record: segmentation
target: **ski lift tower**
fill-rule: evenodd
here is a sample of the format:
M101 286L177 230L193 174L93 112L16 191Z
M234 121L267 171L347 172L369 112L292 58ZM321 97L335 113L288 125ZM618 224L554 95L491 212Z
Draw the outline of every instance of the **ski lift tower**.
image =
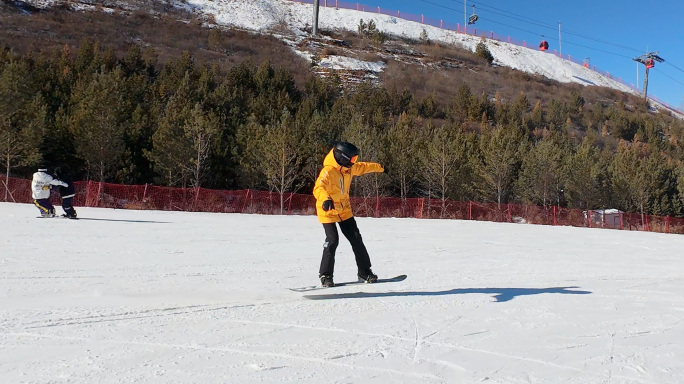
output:
M312 32L313 36L317 36L318 34L318 25L319 11L320 3L319 5L319 0L314 0L314 8L313 23Z
M654 67L656 61L661 63L665 61L664 59L658 56L658 52L649 52L651 53L644 54L640 56L633 59L633 60L645 65L645 73L643 89L644 89L644 98L647 98L647 94L648 78L649 69Z

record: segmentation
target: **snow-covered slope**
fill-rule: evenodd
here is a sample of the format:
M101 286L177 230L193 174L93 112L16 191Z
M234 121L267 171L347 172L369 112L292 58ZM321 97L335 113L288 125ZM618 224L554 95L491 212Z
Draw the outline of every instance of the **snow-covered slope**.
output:
M367 384L511 384L534 383L671 384L684 382L684 283L683 236L643 232L450 220L357 218L376 273L382 277L409 274L402 283L358 285L301 293L286 288L316 285L324 233L315 216L277 216L123 210L76 207L81 220L37 219L38 210L31 204L0 203L0 383L8 383L301 384L340 383ZM356 272L351 246L343 238L337 252L335 278L338 282L354 279Z

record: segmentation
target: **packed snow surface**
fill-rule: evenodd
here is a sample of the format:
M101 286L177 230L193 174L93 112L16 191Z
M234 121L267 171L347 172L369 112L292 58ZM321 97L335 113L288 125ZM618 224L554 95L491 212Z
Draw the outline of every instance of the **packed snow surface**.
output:
M357 218L376 273L382 277L409 274L405 282L338 287L299 293L286 288L316 285L324 232L314 216L278 216L121 210L76 207L81 220L37 219L38 209L28 204L0 203L0 382L5 383L383 383L643 383L660 384L684 382L684 259L684 235L468 221ZM334 277L338 282L354 280L356 271L350 245L342 238Z
M328 56L320 60L318 64L320 67L332 69L367 70L365 71L379 72L383 71L386 66L383 62L370 62L364 61L342 56L336 56Z

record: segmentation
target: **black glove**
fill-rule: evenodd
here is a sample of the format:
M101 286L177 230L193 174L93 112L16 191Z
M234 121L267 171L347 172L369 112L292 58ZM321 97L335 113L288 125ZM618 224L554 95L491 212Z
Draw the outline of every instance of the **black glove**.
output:
M388 168L385 166L383 166L383 171L384 173L388 173Z
M322 205L322 209L327 212L328 211L332 209L334 209L334 204L332 199L330 198L328 198L328 199L324 201Z

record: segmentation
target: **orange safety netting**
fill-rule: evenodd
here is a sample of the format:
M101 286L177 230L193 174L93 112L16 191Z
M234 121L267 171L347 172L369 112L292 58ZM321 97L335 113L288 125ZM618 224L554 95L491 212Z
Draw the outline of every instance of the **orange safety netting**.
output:
M423 198L400 198L375 196L371 197L351 197L355 217L392 217L471 220L618 229L672 233L684 233L684 219L624 212L613 210L590 210L570 209L553 206L544 207L528 205L484 203ZM177 188L148 185L124 185L86 181L74 182L76 193L73 202L76 207L80 206L125 209L236 213L299 215L315 215L315 198L310 194L281 193L253 190L213 190L201 188ZM32 203L31 180L0 177L3 201ZM60 205L59 195L54 189L50 201L55 205Z

